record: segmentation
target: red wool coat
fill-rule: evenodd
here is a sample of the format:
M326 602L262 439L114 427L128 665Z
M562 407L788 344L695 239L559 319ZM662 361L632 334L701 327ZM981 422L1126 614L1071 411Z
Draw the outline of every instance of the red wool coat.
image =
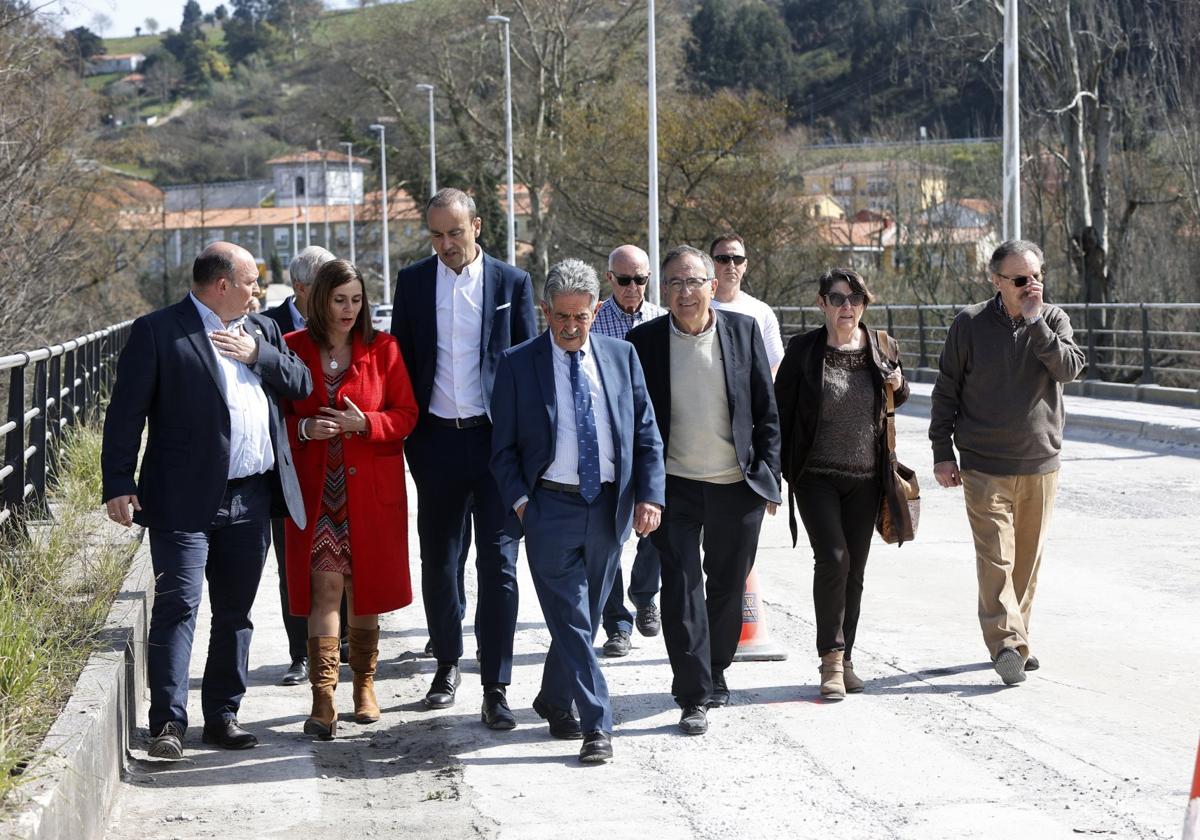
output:
M335 408L346 410L346 396L368 417L368 433L343 435L343 445L355 612L366 615L384 613L412 603L407 546L407 512L403 441L416 424L418 409L396 339L387 333L376 333L372 345L366 345L358 335L354 335L350 367L335 397ZM311 552L325 476L328 441L299 439L297 428L300 420L321 415L319 409L329 404L318 347L306 329L286 335L287 345L310 367L314 385L312 394L303 401L285 402L284 411L308 523L303 531L287 518L285 547L290 611L295 615L308 615L310 607Z

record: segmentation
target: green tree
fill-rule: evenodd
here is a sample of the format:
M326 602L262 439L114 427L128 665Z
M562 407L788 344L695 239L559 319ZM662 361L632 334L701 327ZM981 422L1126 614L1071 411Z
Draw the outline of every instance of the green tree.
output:
M201 26L204 16L201 8L197 0L187 0L184 7L180 31L186 34L199 34L201 30Z
M102 39L86 27L80 26L65 33L59 43L59 47L78 74L85 73L87 61L94 56L104 53L104 44Z

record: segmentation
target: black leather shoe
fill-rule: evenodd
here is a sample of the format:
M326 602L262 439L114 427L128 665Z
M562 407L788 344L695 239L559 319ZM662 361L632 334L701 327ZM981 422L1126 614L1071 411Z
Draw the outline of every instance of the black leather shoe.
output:
M217 722L205 724L202 737L203 743L218 746L224 749L233 750L247 749L257 746L258 740L255 735L239 726L236 718L228 718Z
M696 735L704 734L708 728L706 709L704 706L684 706L679 727L685 734Z
M171 760L178 760L182 758L182 741L184 733L184 728L181 724L173 722L167 722L158 735L154 736L153 740L147 751L150 757Z
M605 763L613 758L613 752L611 738L605 733L601 731L585 733L579 756L580 763L593 764Z
M448 708L454 705L456 698L456 690L461 683L461 674L457 665L439 665L424 700L425 705L431 709L441 709Z
M635 623L639 633L644 636L651 637L659 635L661 622L659 608L652 602L644 607L637 607Z
M513 730L516 725L516 720L507 702L505 687L500 685L485 686L481 715L482 722L491 730Z
M631 648L630 634L621 630L617 630L610 635L603 647L603 655L606 657L623 657L629 655Z
M279 684L286 686L294 686L307 682L308 678L308 662L307 657L301 657L294 660L281 679Z
M551 736L555 738L570 740L582 738L582 731L579 723L570 710L565 710L552 707L538 696L533 702L533 710L542 718L548 721Z
M730 694L725 677L724 672L713 671L713 689L707 704L707 708L718 708L728 705L730 698Z
M434 654L433 647L433 643L431 639L426 641L423 651L423 656L426 658L433 658Z
M1031 655L1027 659L1024 666L1024 671L1035 671L1040 668L1040 664L1037 658Z

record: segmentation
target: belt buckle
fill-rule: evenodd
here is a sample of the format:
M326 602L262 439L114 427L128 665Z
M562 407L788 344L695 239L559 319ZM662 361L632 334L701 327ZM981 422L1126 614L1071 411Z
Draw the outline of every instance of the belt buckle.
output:
M461 430L465 428L462 424L463 424L463 418L456 417L454 420L455 428Z

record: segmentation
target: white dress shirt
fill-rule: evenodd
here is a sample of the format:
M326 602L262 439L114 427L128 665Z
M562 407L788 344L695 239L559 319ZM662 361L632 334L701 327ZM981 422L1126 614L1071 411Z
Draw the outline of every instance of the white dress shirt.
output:
M439 259L437 263L436 298L436 317L437 349L434 380L429 407L430 414L447 419L477 417L486 413L481 382L481 353L483 306L483 254L478 249L476 258L457 275Z
M219 375L218 383L230 414L230 451L227 478L232 480L270 471L275 462L270 433L270 417L268 400L259 377L245 364L222 355L210 341L209 347L216 362ZM196 307L207 335L219 330L235 331L243 328L245 316L226 325L215 313L190 293L190 298Z
M564 484L576 485L580 483L578 470L579 456L574 398L570 375L570 355L551 340L557 411L557 420L555 458L543 475L544 479ZM601 482L615 481L615 466L612 430L603 386L595 359L588 339L581 350L580 368L588 383L598 442Z

